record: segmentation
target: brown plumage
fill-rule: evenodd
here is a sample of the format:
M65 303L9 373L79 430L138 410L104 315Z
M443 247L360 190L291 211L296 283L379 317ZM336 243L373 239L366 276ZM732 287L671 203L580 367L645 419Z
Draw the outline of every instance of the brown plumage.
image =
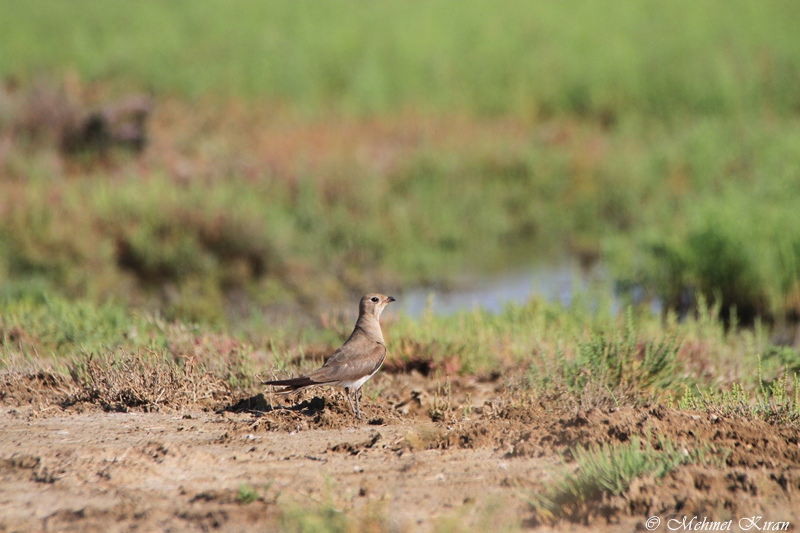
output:
M386 348L380 326L379 317L386 304L395 301L395 298L377 294L366 294L360 301L358 320L350 337L320 368L306 375L290 379L268 381L263 384L286 387L277 394L291 394L316 386L338 386L344 388L354 413L361 420L360 401L361 389L366 381L378 371L385 360ZM355 406L352 400L355 396Z

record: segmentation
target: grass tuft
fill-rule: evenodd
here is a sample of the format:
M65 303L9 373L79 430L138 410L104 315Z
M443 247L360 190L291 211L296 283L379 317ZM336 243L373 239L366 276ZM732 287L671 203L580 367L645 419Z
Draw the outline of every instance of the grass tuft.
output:
M790 378L788 367L768 384L763 381L761 361L759 357L758 374L758 386L755 391L748 391L739 383L733 383L729 390L711 389L703 391L696 387L697 393L687 386L677 404L677 408L701 411L724 417L740 417L750 419L760 419L774 424L789 425L800 423L800 379L795 372Z
M617 444L604 444L587 448L576 447L570 450L578 466L577 471L565 470L540 493L531 495L531 504L546 522L562 518L578 520L587 515L607 495L618 496L627 490L634 479L648 474L660 479L681 465L708 462L713 459L705 448L689 450L680 447L668 440L659 438L657 445L651 445L649 435L643 442L635 435L629 442Z
M258 489L248 484L243 484L238 488L236 499L239 503L244 505L252 503L256 501L262 497Z
M549 357L536 357L530 368L529 378L534 388L547 394L568 395L582 405L596 407L604 405L619 406L621 402L628 404L644 400L653 400L674 389L681 381L681 365L678 358L681 347L676 335L670 336L663 340L649 340L636 331L631 308L626 313L622 327L615 330L596 330L590 333L587 340L578 340L569 356L563 347L558 349L554 361Z
M78 361L70 370L74 381L81 384L81 390L66 400L67 404L82 402L96 403L109 411L126 411L132 408L140 408L146 411L159 410L163 407L178 408L186 404L195 404L210 400L218 401L229 394L230 389L227 383L190 363L179 364L169 361L161 353L133 354L123 352L120 356L91 356L85 361Z

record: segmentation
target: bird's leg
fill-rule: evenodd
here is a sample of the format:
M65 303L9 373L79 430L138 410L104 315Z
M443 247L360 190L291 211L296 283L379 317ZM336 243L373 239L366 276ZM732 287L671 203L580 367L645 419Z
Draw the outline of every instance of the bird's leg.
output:
M345 391L352 410L360 420L360 417L356 410L356 409L353 403L351 394L351 390L349 387L345 387Z
M355 399L356 411L356 416L358 420L362 420L358 395L358 390L353 391L353 393Z
M358 418L361 419L360 402L361 391L361 387L359 387L355 392L356 410L357 408L358 414Z

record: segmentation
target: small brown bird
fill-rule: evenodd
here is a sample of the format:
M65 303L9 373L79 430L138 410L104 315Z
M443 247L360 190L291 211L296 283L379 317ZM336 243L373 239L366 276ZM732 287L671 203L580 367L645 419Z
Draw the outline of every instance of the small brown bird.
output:
M284 389L277 391L278 394L293 394L314 386L336 386L344 388L351 406L358 419L361 419L360 400L361 389L366 381L379 371L386 357L386 348L379 321L380 314L388 303L394 302L395 298L378 294L368 294L361 298L358 318L353 332L345 343L326 361L322 367L304 376L290 379L262 382L266 385L284 386Z

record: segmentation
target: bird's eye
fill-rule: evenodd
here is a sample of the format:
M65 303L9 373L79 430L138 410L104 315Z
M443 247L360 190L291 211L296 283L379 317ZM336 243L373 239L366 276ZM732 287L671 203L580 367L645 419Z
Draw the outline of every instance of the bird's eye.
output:
M376 303L380 300L376 297L372 297L371 300L372 302L376 302Z

